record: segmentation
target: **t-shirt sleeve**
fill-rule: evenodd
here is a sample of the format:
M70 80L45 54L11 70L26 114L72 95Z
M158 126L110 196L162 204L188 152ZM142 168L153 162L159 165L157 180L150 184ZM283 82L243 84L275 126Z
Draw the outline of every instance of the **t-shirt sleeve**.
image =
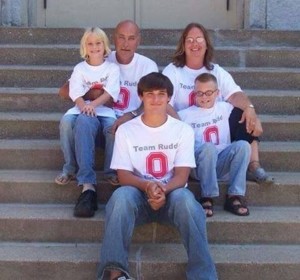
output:
M115 102L118 100L118 96L120 92L120 71L119 66L115 65L117 64L112 64L106 85L103 87L106 92L112 97Z
M75 102L76 99L85 95L86 91L85 86L84 88L83 76L79 68L80 68L79 66L75 66L71 75L69 82L69 95L73 102Z
M130 156L127 141L126 129L125 131L121 125L116 132L115 136L115 140L112 159L110 168L115 169L115 170L120 169L131 171L133 171L133 167Z
M194 132L192 128L186 124L183 125L182 134L181 141L180 141L174 165L176 166L174 167L192 167L190 168L196 167L194 155Z

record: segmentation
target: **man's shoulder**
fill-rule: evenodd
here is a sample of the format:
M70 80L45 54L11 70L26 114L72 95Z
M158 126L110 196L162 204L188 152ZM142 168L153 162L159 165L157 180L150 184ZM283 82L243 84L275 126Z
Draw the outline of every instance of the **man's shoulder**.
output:
M138 53L135 53L135 55L137 63L140 63L152 65L157 67L157 63L154 60L150 59L150 58Z

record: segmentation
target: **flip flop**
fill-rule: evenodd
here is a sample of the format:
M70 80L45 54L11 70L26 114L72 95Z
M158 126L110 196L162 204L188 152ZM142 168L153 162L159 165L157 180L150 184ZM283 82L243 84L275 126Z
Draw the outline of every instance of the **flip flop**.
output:
M70 175L65 173L61 173L55 178L55 182L59 185L66 185L71 181L75 179L75 176L74 175Z
M118 186L120 185L117 175L109 175L111 176L104 177L104 180L114 186Z

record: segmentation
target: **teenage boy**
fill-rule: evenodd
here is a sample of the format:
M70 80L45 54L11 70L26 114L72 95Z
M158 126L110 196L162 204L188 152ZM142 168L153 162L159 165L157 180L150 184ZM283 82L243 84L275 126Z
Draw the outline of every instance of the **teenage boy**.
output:
M101 252L101 261L98 279L130 279L128 268L128 255L130 243L135 225L153 222L168 223L176 226L181 236L188 255L188 261L186 273L187 279L208 279L213 280L217 279L215 267L210 255L207 238L205 214L200 204L195 200L194 195L186 188L191 166L195 168L194 151L194 134L192 129L186 124L167 115L167 106L173 91L173 86L169 79L161 73L151 73L141 78L138 84L138 94L144 106L144 113L136 118L121 125L116 132L116 136L111 168L116 169L121 186L113 194L106 206L105 232Z
M237 141L231 143L229 118L234 108L229 102L216 102L219 93L217 81L215 76L209 73L205 73L196 77L195 81L196 105L180 111L178 113L181 119L193 128L195 135L195 151L196 166L191 175L200 181L201 197L201 203L208 217L213 216L213 198L219 196L218 179L222 179L229 176L229 184L224 209L236 215L243 216L250 215L244 198L246 190L246 173L250 158L250 147L249 143L243 140Z

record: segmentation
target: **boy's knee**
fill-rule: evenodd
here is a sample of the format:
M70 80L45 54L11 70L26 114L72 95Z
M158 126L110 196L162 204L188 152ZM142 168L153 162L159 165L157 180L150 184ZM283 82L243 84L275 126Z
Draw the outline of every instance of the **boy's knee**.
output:
M206 161L215 159L216 161L218 155L216 147L213 143L203 143L200 148L196 149L195 155L196 157L197 164L201 163L203 160L204 158L205 160Z
M238 140L240 141L235 142L237 152L239 152L243 153L247 155L248 153L249 155L251 151L251 147L250 145L247 141L243 140Z

